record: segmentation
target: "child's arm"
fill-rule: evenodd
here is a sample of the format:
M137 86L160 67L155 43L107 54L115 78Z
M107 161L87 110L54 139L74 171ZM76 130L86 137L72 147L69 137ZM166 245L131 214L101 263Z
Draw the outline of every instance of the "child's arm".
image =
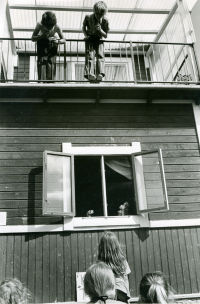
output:
M39 23L38 25L37 23L36 27L33 32L31 39L33 42L39 41L41 39L48 39L48 35L49 31L44 32L42 35L38 36L38 35L40 31Z
M64 44L65 43L65 39L62 32L61 28L57 25L57 30L60 40L58 40L59 45L60 44Z
M97 24L95 27L97 31L99 31L104 38L107 38L107 33L104 31L102 29L100 24Z
M87 21L86 20L86 16L83 22L82 30L85 38L85 40L89 39L89 35L88 37L86 30L87 24L86 26Z

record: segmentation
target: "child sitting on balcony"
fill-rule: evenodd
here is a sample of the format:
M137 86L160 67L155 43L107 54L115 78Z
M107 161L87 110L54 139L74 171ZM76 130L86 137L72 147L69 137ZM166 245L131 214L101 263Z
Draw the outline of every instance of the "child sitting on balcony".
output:
M90 302L88 303L97 303L102 304L107 302L110 303L117 303L122 304L122 302L113 300L115 299L115 280L114 275L111 268L106 264L102 262L97 262L95 263L89 267L84 278L84 290L86 294L90 297Z
M92 81L96 80L101 81L105 75L105 67L104 46L103 41L99 39L107 38L107 34L109 30L109 24L108 20L105 16L108 10L106 5L103 1L99 1L94 4L93 11L94 13L90 15L86 15L84 20L82 29L86 40L85 47L85 66L84 77ZM95 61L95 52L97 60L96 69L96 74L94 65Z
M56 73L56 59L58 44L65 43L65 40L62 33L61 29L57 23L57 19L54 13L50 11L46 11L42 16L41 22L37 23L32 35L32 41L37 43L37 62L38 76L38 80L54 80Z

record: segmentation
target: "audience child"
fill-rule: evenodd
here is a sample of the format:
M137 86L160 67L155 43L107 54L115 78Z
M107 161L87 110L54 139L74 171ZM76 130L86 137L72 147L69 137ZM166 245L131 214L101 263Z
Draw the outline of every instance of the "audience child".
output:
M54 13L50 11L46 11L42 16L41 22L37 23L32 35L32 41L37 42L37 60L38 76L38 80L54 80L56 73L56 59L58 44L65 43L65 40L61 29L57 23L57 19Z
M27 288L23 286L23 285L18 279L14 278L12 279L7 279L3 280L0 284L0 303L9 304L26 304L31 297L31 295Z
M84 290L86 294L90 297L90 302L88 303L100 303L98 304L107 303L119 303L123 303L118 301L113 300L115 299L115 280L113 272L111 268L106 264L102 262L97 262L90 266L89 268L86 272L86 274L84 278Z
M105 262L106 264L110 266L113 271L115 277L115 281L116 295L117 300L127 303L128 299L130 298L129 283L128 277L127 275L131 272L128 264L125 257L118 240L115 234L111 232L105 232L101 238L100 241L98 249L98 260Z
M104 44L101 38L107 38L107 34L109 30L109 22L105 15L108 11L106 3L99 1L94 4L93 10L93 14L89 15L86 15L84 20L82 29L86 40L85 45L85 66L84 77L92 81L96 79L99 81L101 81L105 75L105 65L104 48ZM94 65L95 61L95 52L97 60L96 69Z
M159 303L163 304L172 303L174 302L173 295L174 294L173 290L169 284L168 284L164 275L162 272L156 271L157 272L148 273L143 277L140 283L140 290L139 303Z

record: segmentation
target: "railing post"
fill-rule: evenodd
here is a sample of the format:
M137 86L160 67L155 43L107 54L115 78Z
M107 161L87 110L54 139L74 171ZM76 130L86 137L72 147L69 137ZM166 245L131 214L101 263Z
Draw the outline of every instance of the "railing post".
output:
M2 61L2 45L3 41L1 39L0 41L0 83L1 81L1 75Z
M64 44L64 83L66 83L66 41Z
M200 81L200 67L198 59L196 53L196 48L194 43L190 46L192 46L194 57L196 65L196 69L198 74L198 81Z
M130 41L130 46L131 56L132 66L133 72L133 76L135 84L137 84L137 81L135 67L135 63L133 49L132 45L132 41Z

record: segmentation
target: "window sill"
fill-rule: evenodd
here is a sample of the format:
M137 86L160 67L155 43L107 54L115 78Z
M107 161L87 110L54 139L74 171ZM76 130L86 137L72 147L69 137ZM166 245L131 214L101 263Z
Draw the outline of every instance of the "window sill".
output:
M79 217L69 218L65 217L64 220L64 230L92 230L113 229L127 229L143 227L149 227L149 222L148 215L137 215L135 216L127 216L105 217L106 216L98 217Z

